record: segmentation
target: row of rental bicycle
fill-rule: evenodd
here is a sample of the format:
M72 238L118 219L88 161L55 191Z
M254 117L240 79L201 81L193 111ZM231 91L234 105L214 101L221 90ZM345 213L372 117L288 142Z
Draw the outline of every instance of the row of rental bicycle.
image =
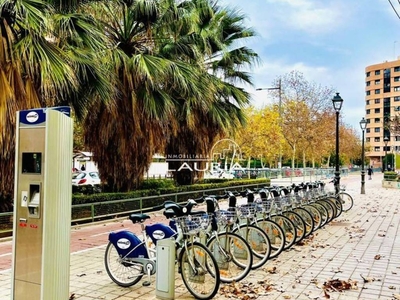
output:
M250 271L261 267L268 261L309 236L315 231L333 220L352 207L353 199L349 194L343 191L337 194L326 192L324 182L313 182L283 187L270 187L252 191L228 192L223 195L211 195L189 200L183 205L168 200L155 209L162 209L164 215L169 221L169 226L163 223L145 224L146 220L151 217L147 214L132 214L129 218L134 224L139 223L141 227L141 236L128 231L111 232L105 254L105 264L106 270L111 279L120 286L127 287L136 284L143 278L142 285L150 285L151 276L156 273L156 242L162 239L174 239L176 247L176 262L178 270L187 289L197 299L212 299L219 290L220 283L238 282L247 276ZM206 209L201 211L194 209L200 203L205 204ZM228 204L221 205L221 200L227 200Z

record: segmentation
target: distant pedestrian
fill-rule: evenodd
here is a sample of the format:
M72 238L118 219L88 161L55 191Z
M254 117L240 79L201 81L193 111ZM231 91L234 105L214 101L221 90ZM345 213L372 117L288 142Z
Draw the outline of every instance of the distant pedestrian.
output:
M373 171L372 166L369 166L367 170L368 176L369 176L369 180L373 179L372 178Z

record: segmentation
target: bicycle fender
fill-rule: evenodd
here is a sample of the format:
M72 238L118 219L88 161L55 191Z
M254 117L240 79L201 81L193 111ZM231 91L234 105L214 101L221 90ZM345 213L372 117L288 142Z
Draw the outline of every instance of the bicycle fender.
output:
M115 247L119 255L123 257L131 257L148 258L147 251L144 244L136 235L131 232L127 231L122 231L118 232L111 232L109 235L109 240Z

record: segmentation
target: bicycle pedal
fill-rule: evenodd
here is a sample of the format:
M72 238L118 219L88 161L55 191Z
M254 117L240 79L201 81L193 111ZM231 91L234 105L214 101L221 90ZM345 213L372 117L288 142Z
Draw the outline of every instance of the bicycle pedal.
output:
M151 282L149 281L144 281L142 284L142 286L150 286L151 284Z

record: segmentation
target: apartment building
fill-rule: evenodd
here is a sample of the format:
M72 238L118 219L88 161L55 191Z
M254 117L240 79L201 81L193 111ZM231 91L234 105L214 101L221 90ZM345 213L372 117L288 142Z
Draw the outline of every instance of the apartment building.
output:
M366 156L370 158L370 163L375 168L383 168L382 162L386 152L397 154L400 150L400 136L396 136L388 129L388 120L394 116L400 114L400 56L398 60L385 62L378 64L367 66L365 70L365 81L366 85L365 90L365 105L367 125L365 137L366 137ZM387 146L385 146L384 137L388 138ZM396 164L394 161L391 166ZM388 165L392 163L389 160Z

